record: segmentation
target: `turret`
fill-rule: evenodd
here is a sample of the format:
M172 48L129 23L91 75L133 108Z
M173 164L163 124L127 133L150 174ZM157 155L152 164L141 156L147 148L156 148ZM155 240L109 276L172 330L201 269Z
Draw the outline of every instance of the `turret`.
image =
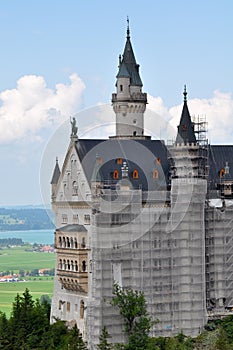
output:
M116 138L144 138L144 114L147 102L147 94L142 92L142 83L139 72L139 66L136 61L133 50L130 38L129 22L127 18L128 24L126 42L123 57L119 56L119 70L117 75L116 88L116 93L112 93L112 102L114 111L116 115Z
M195 144L197 143L196 138L194 131L194 125L191 119L187 103L187 95L186 86L185 84L183 93L184 97L184 102L181 116L180 123L178 126L178 131L176 139L176 144L185 144L183 145L191 144Z
M60 170L58 162L58 158L56 158L56 162L52 178L50 183L51 185L51 193L52 203L55 199L56 193L58 181L61 173Z
M194 124L191 119L188 107L187 100L187 95L186 86L184 86L184 102L177 134L176 140L174 146L171 150L172 157L173 159L173 163L171 167L172 171L172 177L175 178L187 178L185 177L206 178L206 162L207 152L206 148L201 146L197 140L195 135Z

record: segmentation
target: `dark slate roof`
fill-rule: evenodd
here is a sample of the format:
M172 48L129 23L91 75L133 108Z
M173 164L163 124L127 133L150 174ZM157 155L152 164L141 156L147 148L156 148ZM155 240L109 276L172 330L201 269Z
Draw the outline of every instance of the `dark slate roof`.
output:
M57 229L56 230L56 231L65 232L85 232L87 231L85 227L83 225L75 224L68 224L68 225L61 227Z
M57 184L60 176L60 172L61 174L60 169L58 164L58 160L56 158L56 162L52 178L51 183L52 184Z
M229 174L226 176L222 175L221 181L228 180L230 179L233 180L233 145L211 145L213 146L209 146L209 172L210 188L213 189L216 187L216 182L217 184L220 180L220 173L222 169L226 166L226 163L228 163L229 169Z
M119 71L117 75L117 78L122 77L130 77L130 84L132 85L141 86L143 85L139 74L139 66L136 62L136 61L133 50L129 35L127 35L127 38L125 47L122 60L120 65L119 67Z
M104 181L103 175L101 169L101 157L97 155L96 158L96 160L92 175L91 180L91 181L96 182L100 182Z
M180 123L178 127L178 131L176 141L176 143L182 143L186 144L191 143L196 143L196 137L194 131L194 124L192 123L187 103L187 98L186 85L183 93L184 97L184 103L181 116Z
M134 140L112 139L105 140L87 139L79 139L76 143L76 148L83 166L87 179L91 185L96 175L96 181L100 180L110 184L114 184L121 180L121 170L122 164L117 164L117 159L122 157L122 162L127 161L129 179L134 189L151 190L164 190L169 184L169 167L168 152L164 143L158 140ZM208 151L209 178L210 190L216 189L216 184L220 182L220 172L228 163L229 169L229 174L222 177L221 181L233 179L233 145L211 145ZM96 170L96 155L102 158L102 164L99 163L97 173ZM113 180L113 173L116 169L120 175L118 180ZM132 179L132 173L135 169L138 170L138 179ZM153 179L153 173L156 169L160 175L157 180Z
M122 77L130 78L130 75L127 69L125 62L122 62L120 65L118 75L117 73L117 78Z
M102 158L102 163L99 169L101 172L101 177L105 183L113 184L120 180L121 180L121 170L122 164L116 160L120 159L127 162L129 179L134 189L151 190L166 189L168 183L169 173L167 149L164 143L158 140L135 140L113 139L103 140L79 139L76 143L76 148L79 156L88 181L90 184L93 179L93 175L96 171L96 155ZM138 170L138 179L135 179L131 176L134 170ZM113 173L116 169L119 175L119 179L117 180L113 178ZM159 175L156 181L153 177L153 172L157 170Z

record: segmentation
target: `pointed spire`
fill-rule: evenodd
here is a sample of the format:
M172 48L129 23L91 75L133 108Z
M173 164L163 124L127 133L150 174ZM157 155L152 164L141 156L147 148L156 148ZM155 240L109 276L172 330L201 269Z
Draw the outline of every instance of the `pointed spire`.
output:
M130 38L129 19L127 16L127 37L123 55L121 59L120 61L119 59L119 72L118 70L117 78L125 77L129 77L130 79L130 84L136 86L142 86L142 82L139 73L139 66L136 61L133 50Z
M52 184L57 184L61 173L60 170L58 162L58 157L56 157L56 162L52 178L51 183Z
M130 35L129 22L129 18L127 15L127 39L130 39Z
M194 126L193 121L192 123L187 103L187 95L186 86L185 84L183 93L184 97L184 102L181 116L180 123L178 127L178 131L176 139L176 143L183 144L187 144L192 143L196 144L197 142L194 130Z
M187 102L187 96L186 85L184 85L184 93L183 91L184 98L184 102Z

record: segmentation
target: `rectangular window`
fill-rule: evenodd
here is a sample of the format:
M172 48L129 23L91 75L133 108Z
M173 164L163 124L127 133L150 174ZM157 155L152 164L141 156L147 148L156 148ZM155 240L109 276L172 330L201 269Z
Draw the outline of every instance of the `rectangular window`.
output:
M62 224L67 224L68 222L68 218L67 214L62 214Z
M70 302L67 302L67 311L70 312Z
M86 224L90 224L90 215L89 214L85 214L84 217L84 223Z

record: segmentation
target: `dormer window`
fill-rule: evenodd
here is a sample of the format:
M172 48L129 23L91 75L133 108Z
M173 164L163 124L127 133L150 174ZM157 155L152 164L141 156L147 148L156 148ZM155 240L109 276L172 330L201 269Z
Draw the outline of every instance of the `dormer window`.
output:
M158 179L159 175L159 174L158 170L154 170L153 173L153 177L154 179Z
M112 175L113 177L113 179L119 179L119 174L117 169L115 170L114 170Z
M132 178L134 179L138 179L139 177L138 171L139 170L135 169L132 174Z
M116 160L116 164L121 165L122 165L123 160L121 159L123 158L117 158Z

